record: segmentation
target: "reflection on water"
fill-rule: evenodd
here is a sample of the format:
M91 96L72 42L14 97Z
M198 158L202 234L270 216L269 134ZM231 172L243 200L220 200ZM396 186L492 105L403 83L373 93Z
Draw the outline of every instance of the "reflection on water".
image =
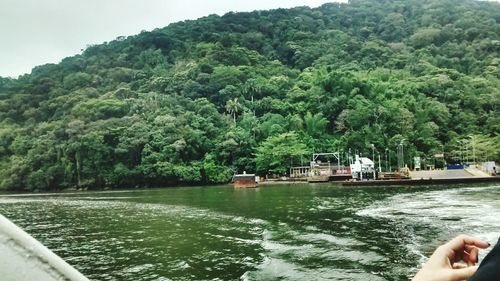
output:
M234 189L227 187L161 189L151 190L51 194L31 196L0 196L0 212L22 227L90 278L96 280L402 280L410 276L436 245L459 233L471 233L492 242L496 241L500 224L500 191L497 186L464 187L452 189L440 188L346 188L324 185L294 185L290 186L263 187L258 189Z

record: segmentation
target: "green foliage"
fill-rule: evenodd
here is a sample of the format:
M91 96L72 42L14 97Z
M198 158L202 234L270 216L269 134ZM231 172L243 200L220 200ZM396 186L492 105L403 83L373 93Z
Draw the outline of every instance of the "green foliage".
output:
M264 173L268 173L280 175L287 173L289 168L301 162L301 157L307 157L311 152L306 146L305 144L300 141L297 134L293 132L288 133L284 133L267 138L257 149L256 158L257 171Z
M94 121L95 120L112 118L113 117L121 117L127 113L128 109L126 103L122 101L113 99L93 99L77 104L72 110L72 114L77 118Z
M308 134L313 137L317 137L321 136L326 133L326 127L328 123L328 119L324 118L322 113L312 114L308 111L304 118L304 123Z
M233 170L223 165L218 164L215 158L214 154L209 153L205 157L203 161L203 168L206 177L209 182L218 183L224 183L228 182L231 178L233 174Z
M443 43L441 40L441 30L436 28L423 28L425 29L420 29L415 32L409 39L411 44L415 47L417 48L421 48L432 44L438 45Z
M447 162L462 161L464 148L470 156L473 146L477 160L500 160L500 39L500 4L467 0L395 0L391 1L353 0L346 4L329 3L314 9L303 7L246 13L233 13L171 24L167 27L89 47L80 55L63 59L61 63L38 66L18 79L0 78L0 188L15 190L50 190L70 187L87 188L153 186L172 184L226 183L234 172L286 174L290 165L299 165L314 152L348 151L371 155L373 144L378 152L388 150L394 154L400 142L404 140L406 156L431 157L444 149Z
M82 88L83 87L90 86L92 82L92 77L91 75L87 73L78 72L76 73L72 73L68 75L64 78L63 83L64 87L68 89Z

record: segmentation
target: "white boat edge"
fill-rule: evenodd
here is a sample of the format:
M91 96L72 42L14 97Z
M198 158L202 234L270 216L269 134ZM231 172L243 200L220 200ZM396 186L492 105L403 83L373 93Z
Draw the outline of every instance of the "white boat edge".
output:
M6 281L26 281L30 280L45 281L61 280L82 281L86 281L90 280L87 278L61 258L39 242L12 222L0 214L0 279Z

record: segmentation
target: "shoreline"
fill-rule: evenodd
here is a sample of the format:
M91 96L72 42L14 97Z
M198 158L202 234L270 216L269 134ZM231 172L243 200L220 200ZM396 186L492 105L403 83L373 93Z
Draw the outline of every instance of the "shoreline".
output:
M324 185L347 186L396 186L412 186L431 185L454 184L479 183L485 183L500 182L500 176L491 176L489 177L472 177L450 178L444 178L434 179L430 178L412 179L380 180L358 181L339 181L317 182L310 183L305 180L288 180L262 181L258 183L257 188L261 186L311 184L315 185L320 184ZM0 196L44 196L57 194L60 195L80 194L96 192L100 193L107 192L111 193L118 192L130 192L144 190L179 188L195 188L218 187L233 187L231 183L223 184L195 185L153 186L155 187L140 187L120 188L82 189L71 188L59 190L20 191L10 190L4 190L0 191Z

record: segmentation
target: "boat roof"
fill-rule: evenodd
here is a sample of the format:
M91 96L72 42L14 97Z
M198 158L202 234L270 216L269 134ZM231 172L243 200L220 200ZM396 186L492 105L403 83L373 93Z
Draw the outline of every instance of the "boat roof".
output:
M253 179L254 181L255 177L255 174L236 174L233 176L233 180L238 179Z
M374 163L371 159L364 157L360 157L359 160L362 164L369 165L373 165Z

